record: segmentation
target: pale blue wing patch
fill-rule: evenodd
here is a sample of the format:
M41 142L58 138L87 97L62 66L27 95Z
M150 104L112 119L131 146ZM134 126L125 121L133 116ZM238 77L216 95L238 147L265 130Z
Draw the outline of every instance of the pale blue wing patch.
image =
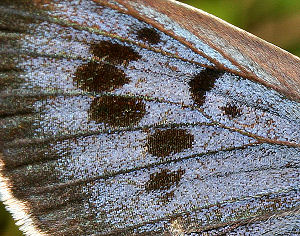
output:
M55 7L56 11L49 12L50 16L56 17L63 22L71 22L79 25L83 28L89 28L91 31L96 30L94 31L100 30L96 33L103 33L108 32L116 37L139 43L143 43L152 48L181 57L186 60L190 60L207 65L214 65L210 61L205 58L198 55L188 48L172 38L161 32L159 32L160 38L160 43L150 45L138 38L136 32L140 29L145 28L153 28L145 23L134 18L134 17L123 14L109 8L102 7L98 4L92 1L86 1L82 2L74 1L67 1L61 0Z
M188 159L161 165L149 169L147 168L119 176L105 176L105 180L93 181L90 187L94 191L87 207L90 212L95 210L89 206L98 206L95 208L104 210L98 212L99 216L104 213L106 221L110 223L109 231L114 230L119 230L123 228L128 230L132 227L143 232L141 224L146 227L148 222L162 222L167 218L175 219L181 217L190 224L191 217L185 218L186 211L193 215L192 219L197 225L206 226L213 223L220 223L237 219L239 214L254 215L260 210L262 202L258 204L259 198L251 200L249 198L242 200L245 196L265 195L267 199L272 194L278 192L291 191L299 185L299 173L293 169L286 169L279 174L278 170L285 166L284 162L289 163L289 158L281 159L287 150L276 150L276 154L271 156L263 154L266 149L272 151L272 147L263 146L250 148L246 151L246 159L237 158L245 152L238 150L232 153L221 152L217 154ZM167 186L163 178L151 192L145 187L151 180L151 174L159 173L166 169L168 174L183 172L179 182L168 188L162 188ZM295 204L299 199L297 194L290 194L282 205L281 210L287 209ZM226 211L220 203L227 199L228 194L239 201L224 203L229 205ZM299 151L291 150L290 154L299 156ZM154 231L158 231L162 226L152 226ZM271 205L269 210L266 204L264 211L273 210ZM120 206L127 213L120 212ZM256 153L261 155L257 158Z
M300 108L299 103L285 99L282 95L273 90L268 89L263 86L258 86L258 84L231 74L225 74L215 82L216 86L206 95L206 101L203 107L205 113L214 120L227 126L246 131L264 138L272 139L278 141L287 141L293 143L299 143L300 115Z
M94 135L87 138L78 138L74 144L71 139L52 147L60 153L64 150L64 146L73 146L71 153L72 161L68 157L64 157L59 160L59 171L62 171L62 176L66 176L66 180L73 178L83 179L87 177L86 174L93 176L103 175L106 172L110 173L123 171L127 169L138 169L168 161L169 162L204 154L208 152L214 152L228 148L236 148L246 146L256 141L248 137L243 137L236 133L230 133L229 131L203 125L198 127L181 127L194 138L191 146L176 153L174 149L164 155L156 155L149 152L148 138L154 133L152 129L146 132L140 131L131 131ZM211 138L214 134L214 139Z
M211 58L214 59L223 65L227 68L232 70L239 71L239 69L234 65L219 52L212 48L204 42L172 20L167 16L158 12L150 7L146 7L142 5L139 5L133 2L132 5L133 6L140 11L142 15L145 15L152 18L152 19L165 26L166 30L172 31L177 37L181 37L186 39L189 42L193 43L194 47L205 55L207 55Z

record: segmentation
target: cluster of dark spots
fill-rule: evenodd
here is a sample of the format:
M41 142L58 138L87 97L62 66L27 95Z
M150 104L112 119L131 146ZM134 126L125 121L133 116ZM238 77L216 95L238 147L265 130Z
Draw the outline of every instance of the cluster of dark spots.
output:
M85 91L92 92L96 92L111 91L124 85L129 82L129 79L126 77L124 72L113 65L97 62L92 61L77 68L75 75L74 80L79 88Z
M171 154L178 153L184 150L192 147L194 140L194 136L190 134L185 130L181 129L167 129L165 130L156 130L154 134L148 136L147 140L147 144L148 152L154 156L163 157L169 156Z
M125 127L134 125L140 121L146 113L145 104L141 100L134 98L115 96L102 96L104 97L95 98L92 103L89 110L89 118L97 123L104 123L113 126L118 126Z
M91 61L78 67L74 75L74 82L76 83L77 87L85 91L98 93L101 92L109 92L122 87L130 82L130 80L122 69L125 66L131 61L139 60L142 57L131 47L108 41L101 41L90 46L90 51L93 55L93 61ZM97 122L95 123L102 123L114 126L119 126L124 127L133 125L139 122L145 114L145 104L140 99L111 96L104 96L93 100L90 106L89 113L89 119Z
M100 41L102 42L96 44L92 44L90 47L90 51L97 59L106 61L113 64L122 64L127 63L130 61L135 61L141 58L141 56L135 51L130 47L107 41Z
M233 104L227 104L226 106L219 108L224 111L224 114L231 118L235 118L241 116L242 112L242 110L235 105Z
M180 169L176 171L171 171L167 169L163 169L159 171L161 172L155 172L157 173L150 174L150 178L145 187L147 191L158 190L164 190L168 189L175 184L178 184L182 176L185 172L184 170Z
M224 74L224 71L222 71L214 69L206 68L206 69L202 71L198 74L191 80L190 79L189 84L191 95L194 101L197 105L202 106L205 100L206 93L210 91L214 86L216 80Z
M143 28L137 31L137 38L145 42L147 42L151 44L156 44L160 42L160 36L158 32L154 29L152 28Z

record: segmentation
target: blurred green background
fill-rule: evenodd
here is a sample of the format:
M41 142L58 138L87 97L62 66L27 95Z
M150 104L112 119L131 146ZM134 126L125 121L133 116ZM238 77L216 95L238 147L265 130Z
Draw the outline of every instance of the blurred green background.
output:
M300 0L221 0L184 0L180 1L196 7L215 15L224 20L257 36L282 48L300 57Z
M215 15L223 19L272 43L287 50L295 55L300 56L300 0L239 0L187 0L182 2L189 4ZM5 210L3 204L0 202L0 236L15 236L22 235L18 230L10 216Z

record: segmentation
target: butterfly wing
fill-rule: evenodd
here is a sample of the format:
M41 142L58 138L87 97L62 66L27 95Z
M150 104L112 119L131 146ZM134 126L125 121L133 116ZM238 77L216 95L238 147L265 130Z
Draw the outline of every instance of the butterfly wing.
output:
M1 91L0 95L1 137L1 197L27 235L96 235L169 234L175 235L208 232L212 234L229 231L233 233L254 232L264 233L274 229L292 232L297 225L299 193L299 127L300 107L299 103L255 81L245 65L219 49L220 44L208 42L209 36L199 36L192 30L172 21L173 14L159 13L150 1L59 1L3 1L0 6L1 22ZM165 6L175 6L188 10L168 0ZM146 16L136 10L147 9ZM233 50L242 50L232 43ZM297 60L290 55L290 60ZM245 63L253 63L247 59Z
M117 4L110 1L101 1L123 12L127 12L148 22L161 30L178 39L198 53L207 55L220 66L226 67L238 73L242 76L253 79L278 91L295 100L299 101L300 95L300 77L298 73L300 69L299 58L269 43L214 16L195 8L172 0L160 0L156 1L146 0L136 0L130 1L116 0ZM211 50L213 49L222 55L222 56Z

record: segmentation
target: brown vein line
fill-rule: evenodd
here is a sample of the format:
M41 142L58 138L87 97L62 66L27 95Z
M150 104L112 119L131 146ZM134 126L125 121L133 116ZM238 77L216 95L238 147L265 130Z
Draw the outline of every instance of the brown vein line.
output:
M212 120L212 124L217 125L215 126L219 127L232 131L237 132L241 134L255 139L259 142L274 144L283 145L296 148L300 148L300 143L293 143L293 142L277 140L263 137L252 133L247 131L241 130L242 129L227 126L210 118L211 117L207 115L203 113L202 113L207 119Z
M232 172L227 172L223 174L218 173L211 175L210 175L203 179L217 178L228 177L235 174L239 173L250 173L262 171L271 170L279 170L287 166L283 165L283 166L275 167L270 167L272 168L265 167L255 168L247 170L241 170L237 172L231 171ZM296 166L288 167L288 169L295 169L297 170L300 166L300 165L294 165ZM298 162L297 164L299 164Z
M116 34L112 34L105 31L100 30L92 28L81 26L76 23L71 23L65 20L60 19L56 17L47 16L43 15L29 14L24 13L23 11L13 10L12 11L11 9L6 11L11 11L15 13L15 15L25 16L36 20L42 20L51 23L66 27L70 27L74 29L96 34L119 40L123 42L126 42L133 45L161 54L168 57L180 59L181 60L187 62L204 67L210 68L214 68L216 67L200 63L186 59L183 58L178 56L153 47L149 47L148 45L136 42L126 38L121 37ZM209 61L210 63L215 64L210 59ZM226 70L232 73L232 71L228 69Z
M202 227L195 231L191 230L187 233L203 233L212 230L221 228L232 225L228 230L225 230L225 232L221 232L214 235L228 235L225 233L228 233L235 229L239 227L247 224L251 224L257 222L267 220L274 217L280 217L289 215L298 214L300 213L300 207L298 206L294 206L296 207L289 208L285 210L276 211L272 211L267 213L263 215L251 217L244 219L233 221L218 224L206 226Z
M31 194L37 195L41 195L46 192L56 191L54 190L69 188L67 187L82 185L99 180L106 180L117 176L126 174L145 169L153 168L162 165L173 163L181 162L181 161L195 158L200 157L207 155L213 155L222 152L230 152L234 150L240 150L248 148L251 144L246 145L239 147L233 147L221 150L209 151L205 153L195 154L176 159L172 159L159 162L151 163L147 165L137 167L129 169L122 170L103 175L74 180L66 181L68 182L37 188L35 188ZM218 173L214 175L206 177L205 179L213 178L226 177L233 175L237 173L243 173L256 172L264 170L282 170L282 165L281 167L267 168L258 168L250 170L245 170L237 172L229 172L223 176ZM297 166L287 169L296 169L297 171ZM30 194L31 190L27 190L26 194ZM258 144L252 144L253 147Z
M0 71L0 81L13 81L19 79L19 80L24 79L19 76L22 74L13 70L9 70L11 71L8 71L4 73L1 73ZM0 99L2 96L0 92L0 94ZM13 94L9 94L12 95L13 97ZM3 91L5 91L4 89Z
M20 109L13 112L8 111L6 112L2 112L0 109L0 119L4 119L11 118L15 116L24 116L36 114L37 113L33 111L29 108L30 109Z
M29 33L25 31L20 33L16 32L1 32L0 30L0 41L1 39L4 40L19 40L20 38L20 36L23 36L32 35L30 34Z
M32 145L33 146L39 144L37 145L47 144L51 142L63 141L65 140L75 138L73 137L58 137L57 139L51 140L47 140L35 139L34 142L29 142L31 143L26 142L26 140L20 140L12 142L9 143L5 145L5 149L18 147L23 146L27 147ZM46 163L49 161L57 160L55 159L49 159L51 160L46 159L46 161L41 160L41 161L36 162L36 161L29 162L25 161L24 163L19 163L18 168L20 168L27 165L41 163ZM138 127L135 129L139 130L137 131L149 128L162 128L175 127L174 124L171 124L167 126L166 125L162 125L158 126L159 125L153 125L146 128L144 127ZM114 132L110 131L106 131L105 133L112 133L127 132L127 130L118 130ZM246 147L249 145L258 145L262 143L260 142L254 142L249 144L243 145ZM94 134L86 133L86 136L95 135L104 133L103 131L102 133L98 133ZM184 123L182 123L183 125L187 126L190 124ZM177 124L177 127L183 127L179 124ZM209 124L205 123L202 124L210 126ZM82 137L86 137L84 136L79 136ZM48 139L52 139L54 138L50 138ZM200 125L198 124L199 125L194 125L196 126ZM16 169L18 169L17 168L13 168ZM28 140L31 141L33 140Z
M127 66L118 65L105 61L100 58L94 57L89 58L85 58L80 56L76 56L68 55L62 53L58 54L43 54L35 51L31 51L27 49L17 49L19 50L14 49L14 51L10 53L10 54L14 53L19 56L29 56L37 58L41 57L42 58L59 59L78 60L84 62L100 62L104 64L115 66L117 66L125 70L127 69ZM152 74L159 75L165 75L174 78L179 78L183 76L185 76L189 78L193 78L193 74L182 73L178 74L178 73L174 76L167 73L157 72L151 71ZM135 68L134 70L143 72L143 68L137 69ZM18 69L19 71L23 71L22 69ZM205 66L208 67L210 66Z
M92 131L76 133L77 134L69 134L58 136L47 137L43 137L31 139L22 139L16 140L13 142L9 144L7 144L7 147L17 147L31 145L41 144L45 144L51 142L56 142L71 139L83 137L87 137L95 135L106 134L115 134L125 132L130 132L150 129L167 128L176 128L187 127L208 126L216 126L215 124L211 123L202 122L200 123L179 123L173 124L175 123L164 124L154 125L156 124L150 125L140 126L134 127L130 127L122 129L118 129L112 130L109 128L105 130ZM285 144L280 144L283 145Z
M232 148L231 149L211 151L207 153L201 153L191 155L176 159L172 159L153 163L146 165L130 169L122 170L108 174L103 175L95 177L94 176L92 180L85 179L88 181L83 181L80 185L88 183L97 180L104 179L104 180L115 177L119 175L126 174L141 170L146 169L152 168L157 166L166 164L175 163L182 161L204 156L211 154L216 154L220 152L229 152L233 150L242 150L252 146L256 146L258 144L250 144L248 145L244 145L240 147ZM36 196L39 194L43 194L44 192L53 191L48 189L43 189L40 191L35 188L36 189L32 191L32 194L30 190L27 190L25 196L34 194ZM57 204L46 207L46 205L43 211L47 211L51 209L59 207L60 208L64 206L69 204L69 201L64 201L64 204ZM213 178L217 178L232 175L230 174L234 174L237 172L231 172L224 175L217 175L219 174L209 176L204 179ZM69 184L64 184L63 188L68 188L66 187L73 186L77 186L77 184L71 184L67 183ZM55 185L54 185L50 187L56 189L57 189ZM251 170L247 171L242 171L246 173L251 172ZM278 169L279 168L274 168L274 170ZM59 189L63 189L60 186Z
M12 52L9 54L14 54L21 57L22 56L29 56L37 58L39 57L43 58L60 59L66 59L79 60L84 62L95 61L100 61L104 63L104 61L92 59L86 58L80 56L76 56L66 55L61 53L61 54L56 53L52 54L46 54L40 53L36 51L32 51L29 49L25 48L14 48ZM110 64L108 63L106 63L106 64Z
M23 29L13 28L15 27L9 28L11 27L5 26L0 24L0 33L15 33L13 34L23 33L27 31L25 29L21 30Z
M36 189L33 191L28 191L28 189L25 195L24 193L24 196L28 195L32 195L37 196L43 194L44 191L46 192L50 192L56 190L57 190L57 188L50 188L52 189L48 189L44 190L40 191ZM233 175L237 173L244 173L260 171L264 169L265 168L260 168L249 171L242 171L229 173L226 175L222 176L218 175L209 176L204 180L211 178L216 178ZM59 205L55 203L56 204L49 205L44 207L44 211L45 210L49 209L50 210L54 208L59 208L63 207L68 204L69 204L69 200L65 200L64 199L64 204ZM102 178L100 179L106 179L114 177L120 174L118 173L117 172L115 176L113 176ZM268 170L278 170L283 168L281 167L277 167L279 168L275 168L267 169ZM140 169L145 169L150 168L151 167L147 166L139 168ZM65 189L69 187L68 185L62 188L58 188L61 189ZM127 173L130 173L138 170L134 170L129 172ZM78 184L81 185L86 184L86 183L82 183ZM223 202L219 203L214 205L222 204ZM237 201L241 201L240 199L236 199ZM126 173L119 173L122 174L128 174ZM180 162L176 160L177 161L173 163ZM87 183L88 183L93 181L88 181ZM198 156L202 156L204 155L200 155ZM195 210L193 209L193 211L197 211ZM180 213L181 215L184 213ZM77 186L79 186L78 185L74 185ZM140 191L143 192L143 190ZM72 200L72 199L70 200L71 202ZM51 186L54 187L56 186Z
M232 127L227 126L221 123L214 120L213 118L206 114L202 108L199 108L193 105L184 105L179 103L173 102L167 100L155 98L150 98L145 96L127 95L118 95L110 93L104 93L100 94L98 93L98 95L103 96L115 96L128 97L139 98L148 101L153 101L163 103L171 104L175 105L179 105L183 108L187 107L194 111L199 111L204 117L208 119L212 123L206 123L204 122L199 124L203 124L208 125L215 126L226 129L231 131L240 133L241 134L255 139L260 142L263 142L272 144L285 145L287 146L299 148L300 144L287 141L274 140L274 139L267 138L257 135L247 131L242 130L238 128ZM90 134L88 132L84 133L83 137L91 136L92 135L101 134L102 131L95 131ZM53 96L52 92L49 94L28 94L29 97L36 96ZM95 96L97 93L90 93L84 92L86 93L79 93L82 94L86 94L90 96ZM72 138L79 137L80 135L76 134L72 135L68 135ZM129 129L122 129L121 132L124 131L136 131L133 129L134 130ZM27 142L30 143L29 139L28 141L22 140L23 144ZM145 126L145 128L152 128L149 126ZM68 139L68 138L61 137L63 139L61 140ZM55 138L59 141L60 141L60 138ZM63 96L65 96L65 93L62 93ZM8 95L9 98L12 95ZM44 138L41 138L37 140L40 140ZM198 123L197 123L193 123L197 125ZM75 95L76 97L76 92Z
M149 224L157 223L161 221L170 221L170 219L182 216L183 215L187 214L187 215L198 210L205 209L207 209L211 207L216 206L220 204L226 203L226 201L219 203L210 205L205 207L200 207L196 209L194 209L190 211L185 211L178 213L173 214L169 216L155 219L150 221L145 222L131 226L126 227L121 229L116 230L111 232L111 234L124 232L139 228L140 227ZM213 226L212 227L211 229L223 227L221 226L226 226L231 222L221 224ZM285 210L282 210L285 212L291 210L289 209L294 209L298 210L300 208L298 207L293 207ZM250 220L249 224L251 222L251 218L253 221L255 218L256 217L254 217L246 219L246 220ZM274 193L268 193L270 194L262 195L260 197L272 195ZM267 219L270 217L269 215L265 218ZM208 230L210 226L208 226L207 228ZM276 211L274 211L273 214L274 216L274 214ZM278 211L276 212L280 213L280 211ZM201 231L205 230L207 229L204 229ZM243 200L238 200L241 201ZM229 203L231 202L230 200Z
M71 208L74 203L82 204L84 200L83 198L77 198L77 196L72 196L71 198L67 200L65 199L60 200L56 199L55 203L50 205L48 204L50 203L45 202L42 204L38 204L38 209L37 207L34 211L34 214L40 213L42 215L46 215L49 213L51 214L52 212L50 211L54 210L58 210L65 207L69 205Z
M207 209L211 207L224 204L228 204L239 201L244 201L249 199L258 198L266 196L269 196L273 194L279 194L288 193L294 191L296 192L300 190L292 186L292 188L290 188L274 192L270 192L266 194L259 194L254 196L250 196L239 198L234 198L222 201L223 202L217 202L217 203L199 207L194 208L191 210L187 211L183 211L179 213L176 213L171 216L163 217L152 220L150 221L153 222L158 222L167 219L171 217L172 218L178 216L180 216L186 214L190 214L191 212L195 212L203 209ZM69 204L69 201L64 201L64 204L58 204L60 205L55 204L53 205L45 206L44 211L48 211L47 209L59 208L63 208L64 206ZM42 192L36 189L35 191L30 194L30 191L26 192L25 196L34 194L36 196L40 194L42 194ZM52 188L50 189L43 189L43 191L47 192L51 192L55 190L57 188ZM65 187L59 189L64 189L70 186L63 186ZM143 167L143 169L145 168L146 169L150 167ZM147 224L151 222L149 222L144 223ZM77 186L76 183L75 186ZM279 169L281 168L276 168ZM112 177L107 177L110 178ZM107 178L102 178L105 179Z
M43 98L63 96L67 97L83 95L88 96L95 96L96 94L97 93L89 92L73 92L67 93L59 91L52 92L48 92L47 90L41 92L41 88L36 88L38 89L32 89L27 91L22 89L22 92L20 93L0 93L0 98L4 99L7 98L12 99L10 100L24 98L24 99L29 98ZM99 95L103 95L101 94L99 93Z
M120 229L110 232L113 233L119 233L129 231L143 226L149 224L157 223L163 221L170 221L170 219L182 216L184 215L188 215L199 210L206 209L208 209L212 207L217 206L221 204L231 203L237 201L241 201L249 199L258 198L271 195L275 193L276 195L276 192L271 192L270 193L264 194L259 195L251 197L246 197L241 199L227 200L214 204L209 205L202 207L195 208L189 211L183 211L179 213L177 213L164 217L159 218L149 221L134 225L130 226ZM293 191L298 191L298 189L291 189L287 191L285 192L287 193ZM289 208L285 211L289 211L291 209L299 209L299 207L294 207L296 208L291 207L293 208ZM229 223L224 223L224 226L225 226ZM218 228L223 226L223 225L218 226ZM279 192L277 192L277 193L281 193Z
M30 91L27 93L21 92L23 93L10 94L4 93L0 94L0 98L8 98L12 99L17 98L17 99L22 98L43 98L65 96L63 97L82 96L92 97L111 96L116 97L133 98L143 100L149 102L165 103L166 104L177 105L181 107L183 109L189 108L194 111L198 111L202 113L203 113L203 109L198 107L194 105L186 105L182 103L170 101L165 99L158 98L154 98L147 96L142 95L126 94L122 94L122 95L109 92L104 92L100 93L98 92L76 91L67 93L65 92L58 91L52 92L32 93L32 91ZM35 91L40 92L40 88ZM211 120L211 118L208 119Z

